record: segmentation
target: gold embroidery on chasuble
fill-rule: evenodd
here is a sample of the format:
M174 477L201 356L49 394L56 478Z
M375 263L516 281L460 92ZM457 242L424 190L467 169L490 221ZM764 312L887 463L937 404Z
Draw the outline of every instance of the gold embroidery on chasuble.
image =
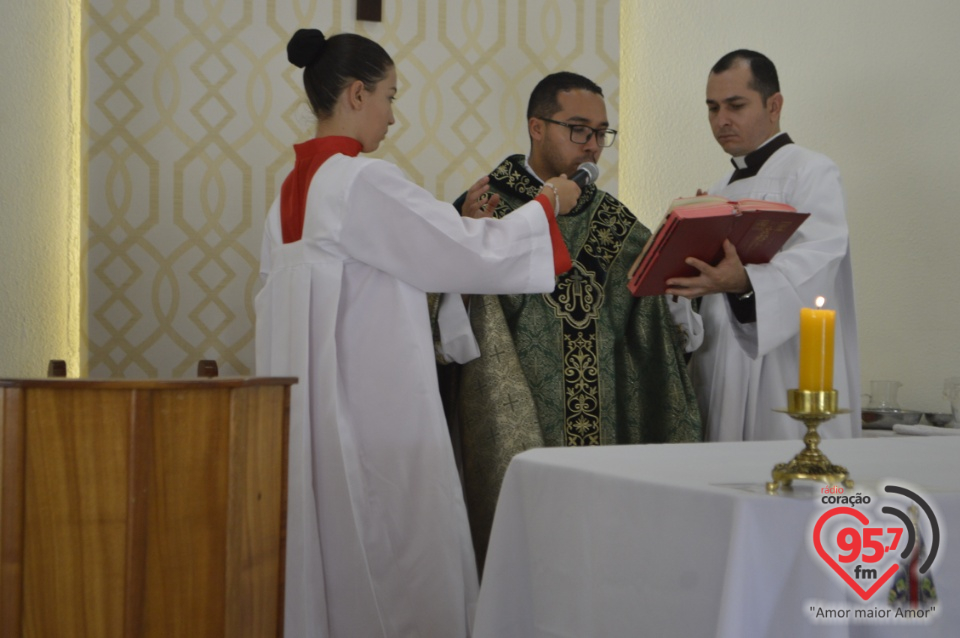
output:
M584 189L578 204L567 216L560 219L561 227L573 260L573 269L558 277L555 291L541 295L560 325L562 335L563 431L564 444L568 446L599 445L602 441L601 379L599 321L605 298L604 286L611 265L622 249L625 241L636 220L614 199L589 186ZM502 163L491 175L491 186L507 196L493 215L501 217L514 209L506 200L518 197L525 202L535 197L542 187L522 166L522 156L514 156Z
M604 196L591 217L586 238L574 261L572 269L559 278L555 292L544 297L563 324L564 404L565 420L564 437L567 446L600 445L603 439L602 432L600 353L598 333L598 319L604 303L604 286L608 270L622 247L624 239L632 226L617 205L613 204Z
M539 182L535 182L525 169L520 166L515 167L509 160L497 167L491 175L491 179L497 182L500 188L512 190L518 195L525 196L528 200L535 198L543 187ZM502 202L495 213L495 217L502 217L514 209Z
M596 322L604 296L603 289L598 283L594 274L588 270L578 261L574 261L572 269L559 278L554 293L542 295L562 324L564 403L564 441L567 446L600 445L601 439L599 354Z
M584 329L597 319L604 295L603 287L599 286L593 274L585 269L579 262L575 261L571 270L559 279L554 293L544 295L547 302L554 310L556 316L564 321L568 322L575 328Z

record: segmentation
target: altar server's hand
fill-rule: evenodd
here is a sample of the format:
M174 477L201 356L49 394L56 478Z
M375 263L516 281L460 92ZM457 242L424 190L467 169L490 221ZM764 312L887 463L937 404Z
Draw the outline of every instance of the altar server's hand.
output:
M581 193L580 187L574 182L568 179L565 174L547 180L547 184L552 184L556 190L556 194L559 196L560 204L558 215L565 215L570 212L577 202ZM554 202L554 191L549 186L545 186L540 192L547 195Z
M468 189L461 213L462 216L476 218L491 217L500 200L500 195L489 193L489 176L483 176Z
M734 246L729 240L725 240L723 246L725 255L717 265L713 266L693 257L689 257L685 260L687 264L695 267L700 271L700 275L687 278L671 278L666 281L667 287L666 294L682 296L690 299L713 293L727 293L742 294L751 291L751 284L745 268L741 262Z

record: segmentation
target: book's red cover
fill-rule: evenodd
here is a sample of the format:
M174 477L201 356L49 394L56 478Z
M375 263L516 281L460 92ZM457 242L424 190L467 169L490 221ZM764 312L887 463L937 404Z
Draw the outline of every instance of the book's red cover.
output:
M685 263L685 258L694 257L714 265L723 258L723 240L729 238L736 248L742 262L753 264L769 262L810 213L799 213L786 204L756 200L744 200L740 202L719 201L703 202L688 206L675 202L658 229L649 240L631 268L628 286L634 296L662 295L666 290L665 280L675 277L694 277L700 272Z

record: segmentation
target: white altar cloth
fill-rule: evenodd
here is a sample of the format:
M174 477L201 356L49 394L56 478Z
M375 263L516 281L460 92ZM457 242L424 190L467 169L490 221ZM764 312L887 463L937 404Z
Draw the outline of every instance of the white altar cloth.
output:
M926 625L855 621L827 623L811 620L810 605L851 606L865 605L812 550L812 521L829 506L820 504L820 485L799 481L794 496L768 496L762 489L775 463L788 461L803 445L797 441L686 444L531 450L515 457L503 483L482 582L473 638L615 638L651 636L758 638L763 636L790 637L956 636L960 625L960 543L950 543L960 535L960 437L899 437L824 441L820 446L833 462L847 467L857 485L847 495L874 490L882 479L915 489L932 502L942 533L938 556L931 570L939 596L937 620Z

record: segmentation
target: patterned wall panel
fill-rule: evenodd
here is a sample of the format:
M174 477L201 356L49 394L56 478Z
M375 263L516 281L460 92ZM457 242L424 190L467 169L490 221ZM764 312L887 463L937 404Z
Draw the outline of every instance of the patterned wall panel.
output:
M384 0L383 23L356 22L354 2L219 0L87 0L85 7L85 183L88 370L95 377L179 377L192 375L199 358L218 359L222 374L250 374L253 367L253 299L258 287L257 267L263 218L292 162L291 144L311 137L313 121L301 93L300 72L285 61L285 44L293 30L313 25L329 33L354 31L378 40L398 63L400 94L396 108L397 122L377 154L398 164L413 179L442 198L452 199L509 153L528 150L524 112L529 91L544 74L565 68L588 75L605 89L611 123L617 126L619 0L462 0ZM601 185L616 193L616 147L601 158Z

